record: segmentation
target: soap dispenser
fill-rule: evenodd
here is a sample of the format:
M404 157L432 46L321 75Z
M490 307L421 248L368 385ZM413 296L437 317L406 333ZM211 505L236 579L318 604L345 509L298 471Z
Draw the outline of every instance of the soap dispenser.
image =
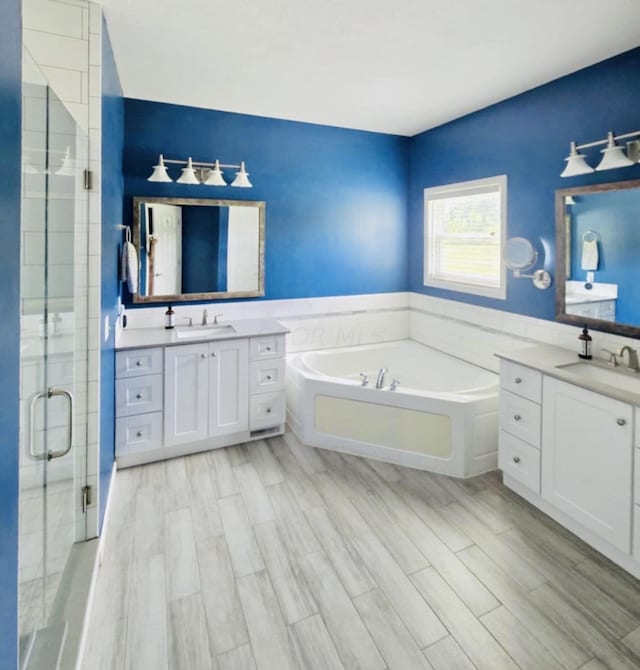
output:
M592 359L592 338L589 333L586 324L583 328L582 333L578 336L580 348L578 355L580 359Z
M165 329L170 329L174 328L175 324L175 313L170 304L165 313Z

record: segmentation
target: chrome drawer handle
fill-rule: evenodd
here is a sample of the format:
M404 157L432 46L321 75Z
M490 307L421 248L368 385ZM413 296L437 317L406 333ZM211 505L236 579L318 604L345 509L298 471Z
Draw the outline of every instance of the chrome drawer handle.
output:
M271 375L267 375L266 378L267 380L271 380L272 378L272 376Z
M203 353L202 352L201 357L202 359L206 359L208 357L207 354Z
M136 433L136 437L142 437L143 433L141 431L137 431Z
M515 414L514 417L513 417L516 422L520 421L522 417L518 414Z
M518 463L520 463L521 458L517 456L513 458L513 462L517 464Z
M136 394L136 399L140 400L143 397L141 393L137 393L139 394Z
M266 410L266 414L270 414L272 410L270 409L272 408L267 408Z
M522 379L518 377L517 376L514 380L514 381L516 384L520 384L522 381Z
M142 362L141 360L137 360L136 362L136 366L138 366L138 367L142 366Z
M270 351L272 350L271 346L267 346L265 349L267 350L265 351Z
M626 425L626 420L622 418L618 418L617 420L617 424L620 426L622 426Z
M210 355L212 356L210 357L216 357L216 353L214 352L213 351Z

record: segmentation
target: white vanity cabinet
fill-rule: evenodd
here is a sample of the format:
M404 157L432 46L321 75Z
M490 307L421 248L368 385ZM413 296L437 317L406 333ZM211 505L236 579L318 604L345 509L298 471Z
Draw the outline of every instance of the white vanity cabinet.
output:
M525 351L515 361L502 357L500 371L501 390L500 395L499 466L503 471L503 480L506 485L634 575L640 578L640 410L624 400L592 390L555 371L559 368L546 360L556 354L561 367L573 361L572 355L546 350L529 352ZM531 360L533 366L540 360L540 370L528 365Z
M534 492L539 494L540 488L541 395L541 373L509 361L501 361L500 422L498 460L499 468Z
M633 407L619 401L553 378L545 377L543 385L543 412L544 416L542 472L542 497L570 517L623 552L630 553L631 529L633 455L632 434Z
M286 414L284 387L285 367L285 329L276 322L271 321L268 326L276 332L264 332L264 322L257 322L254 330L248 322L239 322L233 326L236 332L244 329L247 335L188 343L176 342L171 333L151 333L159 342L164 338L164 346L152 347L139 346L116 351L116 457L119 468L283 434ZM133 339L136 344L147 334L138 332Z
M247 387L249 362L248 355L248 343L246 339L239 339L166 347L165 355L164 392L165 396L164 415L164 444L168 446L190 443L248 430L248 396Z

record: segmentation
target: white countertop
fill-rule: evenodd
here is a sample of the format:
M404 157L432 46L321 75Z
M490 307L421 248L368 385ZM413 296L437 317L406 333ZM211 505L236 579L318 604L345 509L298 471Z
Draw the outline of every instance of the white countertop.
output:
M620 369L626 365L622 362L616 372L627 379L631 378L637 381L638 391L636 392L594 380L585 378L564 368L557 367L581 361L575 352L550 345L539 345L507 352L502 352L495 354L498 358L514 362L537 370L549 376L630 404L640 406L640 373L626 372ZM583 362L605 370L612 370L605 362L598 359Z
M206 341L214 341L273 335L287 334L289 330L275 319L246 319L235 321L224 321L217 324L221 326L231 325L235 331L213 336L204 334L200 337L179 338L175 329L167 329L155 327L151 328L125 329L121 334L116 345L116 350L134 349L161 346L183 345ZM194 330L198 330L199 326L193 326ZM181 326L183 330L189 327Z

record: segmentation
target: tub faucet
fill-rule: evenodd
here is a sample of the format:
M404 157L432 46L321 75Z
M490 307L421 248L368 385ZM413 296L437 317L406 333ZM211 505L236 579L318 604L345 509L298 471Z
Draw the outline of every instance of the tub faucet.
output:
M362 378L361 386L365 387L368 386L368 376L365 374L361 372L362 373L359 373Z
M636 373L640 373L640 367L637 350L634 349L627 345L625 345L620 351L619 355L624 361L624 356L625 350L628 354L628 369L633 371Z
M202 326L206 326L208 322L208 314L207 309L204 309L203 312L201 324Z
M388 370L385 368L381 368L378 373L376 383L376 389L382 389L384 385L384 378L385 374Z
M400 381L399 380L394 378L392 381L392 382L389 389L391 391L396 391L397 388L400 383Z

